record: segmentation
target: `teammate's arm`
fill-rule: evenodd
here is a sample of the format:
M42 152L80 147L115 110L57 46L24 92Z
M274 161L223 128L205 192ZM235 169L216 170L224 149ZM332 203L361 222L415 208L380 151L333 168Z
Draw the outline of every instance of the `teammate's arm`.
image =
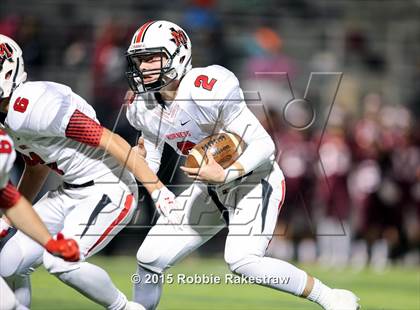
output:
M66 136L82 143L103 149L117 160L121 166L125 167L135 175L135 176L143 185L150 194L160 214L164 215L168 219L169 223L176 224L180 223L181 219L176 212L171 212L176 202L174 194L162 183L154 172L149 167L144 157L141 152L133 150L129 143L119 135L112 132L76 110L78 122L74 122L70 121L67 127ZM84 134L88 131L88 135Z
M51 237L46 227L42 223L38 215L33 210L31 205L26 198L20 195L18 191L14 189L10 182L5 189L1 190L4 197L8 195L9 205L4 211L5 214L15 227L20 230L40 244L44 245L48 242Z
M130 170L149 192L151 195L155 190L159 190L165 186L163 184L156 175L149 167L144 157L137 152L132 152L129 143L117 134L113 133L102 126L102 132L98 146L103 149L117 159L121 165L126 167Z
M36 197L41 189L47 178L50 172L51 171L49 167L41 164L32 165L26 162L24 170L19 182L18 187L19 192L30 202L33 202Z
M23 195L29 202L33 202L36 197L41 189L47 178L51 168L41 164L31 164L30 159L22 155L25 161L25 167L21 177L18 185L18 189L19 193ZM11 225L10 219L5 215L3 215L2 218L7 225Z
M275 153L275 145L272 139L252 112L245 106L238 115L225 126L225 130L229 132L235 133L241 137L246 145L245 150L238 160L229 167L225 169L226 180L224 181L228 182L234 179L250 172L257 168L265 162L269 160L271 156Z
M75 110L68 123L65 132L66 137L73 139L77 141L94 147L103 149L117 160L121 166L125 167L135 175L135 176L143 185L150 194L159 212L165 216L171 223L179 223L180 219L175 212L171 212L176 202L174 194L162 183L154 172L149 167L145 159L140 152L134 151L128 142L117 134L112 132L79 111Z
M78 261L80 255L77 243L71 239L63 239L62 235L58 236L56 241L54 240L41 220L28 201L22 196L20 194L14 186L9 182L6 187L0 190L0 201L4 213L14 226L43 246L47 251L68 261Z
M75 110L70 119L67 125L65 132L66 137L70 138L77 141L97 148L101 148L111 155L124 167L125 167L134 174L137 179L141 182L150 193L163 187L163 185L153 171L149 168L145 159L139 152L133 152L131 146L127 141L117 134L112 132L78 110Z

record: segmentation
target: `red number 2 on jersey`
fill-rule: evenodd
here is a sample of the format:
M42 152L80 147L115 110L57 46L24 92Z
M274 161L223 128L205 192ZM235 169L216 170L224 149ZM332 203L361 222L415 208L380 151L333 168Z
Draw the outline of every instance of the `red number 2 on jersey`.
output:
M29 103L28 99L24 98L18 97L15 102L13 106L13 109L18 112L23 113L25 112Z
M194 83L195 87L201 87L205 89L206 90L210 91L213 89L214 85L217 81L217 80L213 78L212 78L209 83L209 77L205 75L199 75L196 79Z

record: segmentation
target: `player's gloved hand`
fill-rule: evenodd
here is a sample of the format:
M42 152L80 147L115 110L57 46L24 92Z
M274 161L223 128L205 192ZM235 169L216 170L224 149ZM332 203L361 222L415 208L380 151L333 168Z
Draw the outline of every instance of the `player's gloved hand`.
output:
M165 186L153 191L151 197L153 200L159 213L167 219L170 224L177 225L181 225L182 217L179 213L179 208L177 208L176 196Z
M67 261L74 262L78 261L80 258L80 254L79 247L76 241L72 239L65 239L63 233L58 233L56 239L56 240L52 238L46 243L45 248L48 252L55 256L59 257Z

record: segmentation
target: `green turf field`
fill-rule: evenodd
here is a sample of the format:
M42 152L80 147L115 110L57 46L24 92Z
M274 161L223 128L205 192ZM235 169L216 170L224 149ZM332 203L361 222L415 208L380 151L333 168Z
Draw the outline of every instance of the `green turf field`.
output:
M220 284L209 285L177 284L166 284L159 309L313 309L320 309L307 301L266 288L254 285ZM362 309L377 309L416 310L420 309L420 268L407 269L393 268L381 274L368 270L362 272L344 271L329 271L313 266L304 266L303 268L332 286L350 288L361 298ZM40 269L33 274L33 310L55 309L64 310L73 309L101 309L53 277L47 274L44 269ZM119 257L107 258L99 257L91 260L107 270L118 287L129 296L131 296L131 276L135 268L135 257ZM221 259L209 259L205 260L190 258L171 270L172 275L183 274L193 275L195 274L220 275L224 281L224 275L229 272Z

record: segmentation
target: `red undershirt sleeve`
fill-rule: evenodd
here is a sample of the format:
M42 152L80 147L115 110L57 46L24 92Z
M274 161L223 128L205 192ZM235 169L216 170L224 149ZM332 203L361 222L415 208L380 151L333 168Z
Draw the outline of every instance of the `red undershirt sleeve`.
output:
M9 181L9 182L6 187L0 190L0 208L4 209L8 209L14 206L18 201L21 196L20 194L14 185Z
M67 137L76 141L95 147L99 145L102 134L104 128L99 124L89 117L76 109L70 119L65 132L66 136Z

